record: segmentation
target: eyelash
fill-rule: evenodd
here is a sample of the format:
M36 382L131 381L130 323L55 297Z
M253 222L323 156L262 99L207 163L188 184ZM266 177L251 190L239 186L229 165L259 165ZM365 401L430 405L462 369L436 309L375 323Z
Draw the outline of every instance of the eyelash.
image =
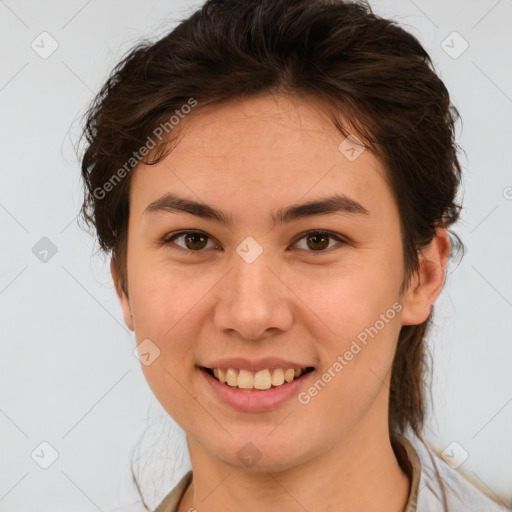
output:
M309 235L325 235L337 241L342 245L348 245L348 242L333 232L321 230L312 230L301 234L296 240L293 245ZM174 240L188 234L196 234L205 235L210 241L213 238L201 231L193 230L187 230L185 231L180 231L175 233L171 233L162 240L162 245L168 245L175 242ZM328 247L328 248L316 251L301 249L316 256L327 253L333 247ZM204 252L205 249L195 251L178 246L176 247L190 254L198 254Z

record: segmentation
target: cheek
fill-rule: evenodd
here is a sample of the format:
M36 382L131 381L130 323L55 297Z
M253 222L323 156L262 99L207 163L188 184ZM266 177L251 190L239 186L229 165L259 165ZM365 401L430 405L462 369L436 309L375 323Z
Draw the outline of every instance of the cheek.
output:
M329 327L330 337L340 337L344 339L355 337L361 330L374 324L399 298L400 277L397 272L389 272L375 264L369 264L363 268L354 268L347 272L317 277L308 281L303 278L304 283L297 285L300 296L304 298L305 304Z
M323 382L329 381L328 387L336 390L336 396L328 398L344 406L349 404L357 409L368 398L378 391L391 368L396 347L396 343L401 327L400 316L402 308L397 292L400 282L397 274L375 270L371 272L362 272L334 281L317 282L311 290L308 306L319 316L315 323L322 329L319 346L322 353L321 359L325 362Z
M351 294L340 293L336 296L338 301L334 303L335 310L331 310L329 326L334 332L320 340L319 349L322 353L322 364L317 379L301 398L299 402L306 412L309 407L308 421L310 426L324 432L326 437L340 435L340 429L350 430L362 418L379 396L386 391L394 357L398 335L401 327L400 318L401 305L391 295L387 298L380 293L366 294L360 289L353 289ZM378 403L386 410L387 401L383 399Z
M375 323L381 314L386 312L398 298L397 292L400 282L398 273L399 265L387 266L382 263L383 255L379 255L382 262L372 261L372 254L364 255L359 264L345 263L337 268L302 265L282 270L279 275L290 291L276 289L276 293L282 293L290 308L297 312L297 318L302 318L307 328L316 329L314 335L320 338L335 340L333 349L341 349L361 332ZM219 281L225 273L225 269L207 271L207 266L199 264L169 266L168 262L155 260L145 262L133 258L129 279L132 308L134 314L136 334L139 341L146 338L154 339L157 344L165 344L169 349L175 339L198 332L209 316L213 318L216 305L226 284ZM184 349L184 343L177 343L176 350ZM230 279L230 275L225 275L225 279ZM277 282L276 287L284 287Z
M199 317L201 313L201 299L213 285L196 280L190 280L184 273L164 271L155 264L145 266L133 263L133 268L147 268L143 271L135 271L131 277L130 288L136 338L138 343L148 339L157 347L153 349L158 355L152 364L142 366L145 377L158 400L174 411L174 408L187 401L189 395L180 396L188 381L190 372L194 365L194 339L199 339L199 331L205 320Z
M132 304L136 325L136 329L141 335L161 340L166 339L171 333L182 330L182 323L197 314L195 308L216 283L212 276L209 277L199 270L198 265L194 273L179 267L172 268L157 261L148 262L147 265L137 264L134 260L133 265L134 271L130 278L130 290L132 297Z
M194 359L195 339L199 339L199 333L203 320L198 316L201 312L201 298L211 286L190 280L180 272L164 272L155 264L146 267L146 271L133 275L131 283L132 305L135 321L135 331L138 343L149 338L156 347L157 356L151 364L141 366L146 380L154 395L172 417L182 426L181 420L187 417L196 405L188 390L191 373L195 363Z

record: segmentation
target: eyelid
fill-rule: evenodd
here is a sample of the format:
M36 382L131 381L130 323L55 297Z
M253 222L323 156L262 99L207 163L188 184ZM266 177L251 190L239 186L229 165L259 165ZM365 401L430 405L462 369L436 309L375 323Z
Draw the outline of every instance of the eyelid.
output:
M328 230L316 229L312 229L303 232L296 236L292 244L293 246L308 235L326 235L331 238L336 240L338 243L337 245L350 245L350 242L343 236ZM193 233L206 236L210 240L214 240L216 239L204 231L193 229L188 229L167 234L161 241L161 245L169 245L173 243L173 240L187 234ZM299 249L315 255L328 254L336 245L335 246L317 251ZM176 246L178 250L184 251L187 253L195 253L199 254L206 251L203 249L195 251L184 248L180 246Z

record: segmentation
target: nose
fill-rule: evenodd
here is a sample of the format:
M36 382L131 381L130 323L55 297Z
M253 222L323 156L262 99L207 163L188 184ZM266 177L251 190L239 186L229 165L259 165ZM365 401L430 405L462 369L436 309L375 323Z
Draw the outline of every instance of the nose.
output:
M217 295L219 299L215 306L214 325L223 333L232 336L236 333L240 337L247 340L257 340L276 335L280 332L290 329L293 320L292 303L293 294L282 279L278 276L275 268L270 268L268 259L262 253L254 262L249 263L240 258L234 258L234 267L229 271L220 284L222 291Z

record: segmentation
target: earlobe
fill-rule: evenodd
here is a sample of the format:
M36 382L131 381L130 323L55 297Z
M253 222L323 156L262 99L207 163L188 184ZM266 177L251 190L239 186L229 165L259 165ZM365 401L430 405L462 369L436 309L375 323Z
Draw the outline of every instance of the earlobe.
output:
M132 316L131 307L127 296L122 286L121 280L115 260L112 257L110 265L111 273L115 288L121 307L123 313L124 321L127 326L130 330L134 331L133 317Z
M445 281L447 264L451 249L451 244L448 232L445 228L438 228L435 236L429 245L422 250L419 256L419 268L412 278L408 288L404 295L403 302L402 325L419 325L428 319L433 305L435 301L441 292Z

